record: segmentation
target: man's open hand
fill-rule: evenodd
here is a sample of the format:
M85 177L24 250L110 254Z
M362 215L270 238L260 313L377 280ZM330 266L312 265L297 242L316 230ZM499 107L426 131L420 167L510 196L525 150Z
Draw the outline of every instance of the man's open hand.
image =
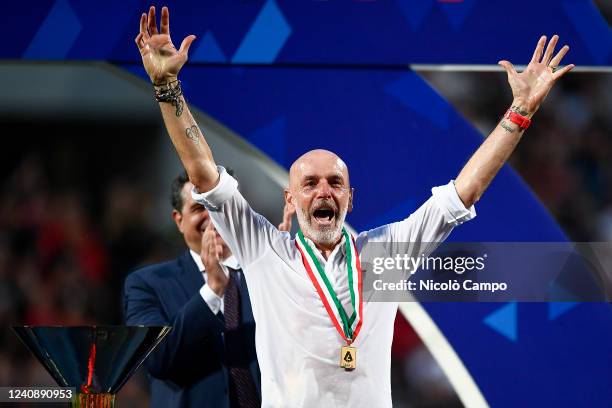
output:
M151 6L148 14L142 13L140 21L140 31L135 40L142 57L144 67L151 80L155 84L162 84L170 82L176 79L180 70L187 60L189 47L196 37L195 35L189 35L182 42L179 50L176 49L171 40L169 25L169 12L167 7L162 7L160 26L160 32L158 32L155 13L155 7Z
M549 42L545 52L543 53L547 38L543 35L538 42L531 61L523 72L517 73L512 64L508 61L503 60L499 62L507 72L514 99L514 105L524 111L524 115L529 116L533 115L558 79L573 68L573 64L568 65L559 70L558 67L562 59L569 50L569 46L566 45L560 49L558 53L553 57L553 53L558 41L559 37L555 34Z

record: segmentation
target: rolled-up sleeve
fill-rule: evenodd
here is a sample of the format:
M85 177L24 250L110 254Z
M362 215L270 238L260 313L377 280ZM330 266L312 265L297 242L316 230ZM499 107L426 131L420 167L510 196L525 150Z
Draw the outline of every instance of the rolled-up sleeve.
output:
M220 211L222 204L231 198L237 190L238 183L235 178L228 174L225 168L221 166L218 166L219 175L219 181L215 187L207 192L199 193L194 185L192 192L192 198L198 203L204 206L208 211Z
M432 188L432 196L436 205L442 210L445 220L449 224L453 226L457 226L472 219L477 215L473 204L468 210L461 200L457 192L454 184L454 180L451 180L448 184Z

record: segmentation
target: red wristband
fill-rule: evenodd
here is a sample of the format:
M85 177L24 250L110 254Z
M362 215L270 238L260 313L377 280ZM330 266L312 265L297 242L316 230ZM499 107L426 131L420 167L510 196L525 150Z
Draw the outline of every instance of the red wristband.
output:
M531 123L530 119L515 112L509 109L504 116L504 118L506 118L512 122L518 125L521 129L525 130L529 127Z

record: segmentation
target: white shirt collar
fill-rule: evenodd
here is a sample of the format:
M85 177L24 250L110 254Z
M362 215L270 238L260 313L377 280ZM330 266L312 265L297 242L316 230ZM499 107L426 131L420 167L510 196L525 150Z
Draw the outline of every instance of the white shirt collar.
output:
M237 259L232 255L231 255L226 259L222 261L221 260L221 264L225 266L235 270L240 269ZM205 268L203 263L199 254L194 251L190 249L190 254L197 266L199 271L205 272Z

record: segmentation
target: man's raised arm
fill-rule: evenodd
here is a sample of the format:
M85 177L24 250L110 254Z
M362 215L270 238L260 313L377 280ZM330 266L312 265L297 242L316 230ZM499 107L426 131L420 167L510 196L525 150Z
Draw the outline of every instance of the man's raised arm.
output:
M455 189L467 209L476 202L481 196L501 167L505 163L523 135L525 129L529 126L530 120L557 80L573 68L573 63L558 70L559 63L570 48L566 45L553 57L554 49L558 41L558 36L554 35L549 43L543 55L546 37L541 37L534 52L532 59L526 68L522 73L517 73L512 64L506 60L498 62L507 72L514 99L510 108L504 117L471 158L461 171L455 182Z
M195 39L195 35L189 35L183 41L178 51L171 41L169 26L169 12L166 6L162 8L159 33L157 27L155 13L155 7L151 6L148 14L142 13L140 21L140 31L135 41L141 54L144 67L154 85L155 91L167 130L191 181L199 192L206 192L212 189L217 183L219 176L211 151L203 135L200 131L188 108L182 93L180 83L177 78L180 70L187 60L189 47Z

